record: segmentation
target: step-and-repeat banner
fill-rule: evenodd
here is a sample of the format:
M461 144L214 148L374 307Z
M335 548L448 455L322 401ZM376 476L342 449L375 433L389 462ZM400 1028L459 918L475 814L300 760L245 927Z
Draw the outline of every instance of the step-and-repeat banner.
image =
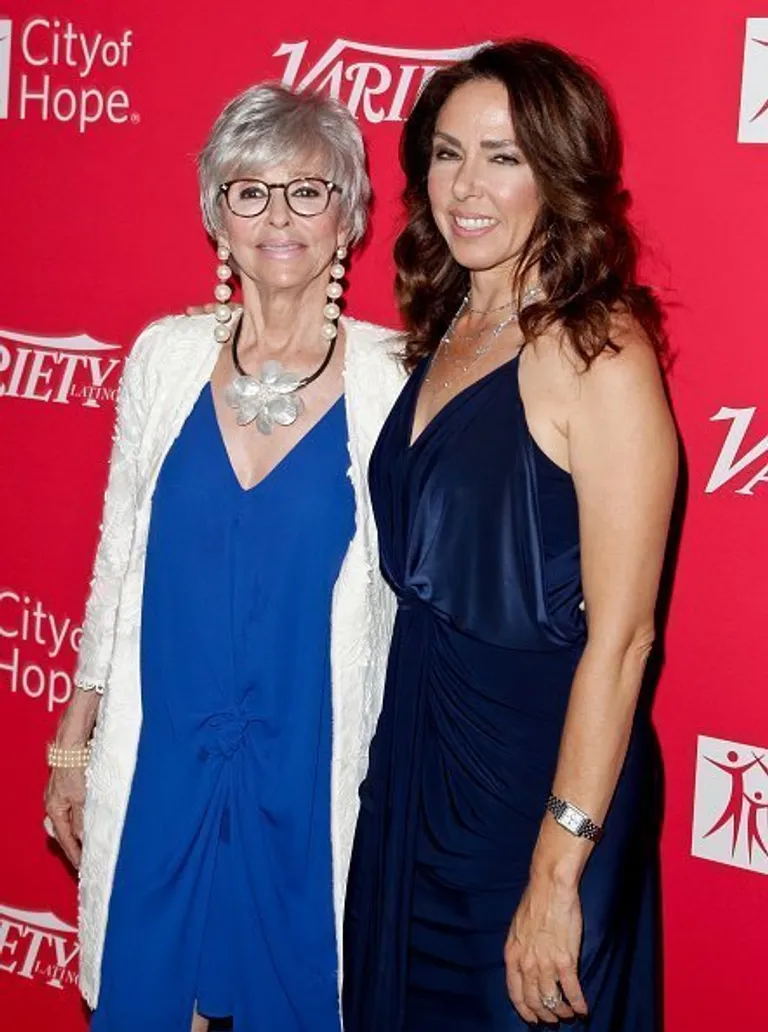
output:
M117 384L131 341L146 322L212 296L215 260L199 221L194 158L223 102L253 82L269 79L338 96L359 119L368 143L376 200L372 240L351 268L350 312L364 318L393 324L391 247L399 223L397 146L402 120L433 70L485 41L519 35L548 39L589 61L610 84L622 118L636 222L647 246L646 275L666 298L676 359L669 383L686 452L685 493L655 710L666 765L666 811L663 844L667 1032L768 1026L764 1000L768 927L768 588L765 534L768 497L768 406L765 402L768 209L768 8L764 0L706 0L696 3L543 0L527 5L390 1L386 5L300 0L274 5L70 0L12 3L0 9L0 468L0 792L0 1027L78 1032L88 1020L77 995L76 881L43 832L44 746L72 692L71 680L100 515Z

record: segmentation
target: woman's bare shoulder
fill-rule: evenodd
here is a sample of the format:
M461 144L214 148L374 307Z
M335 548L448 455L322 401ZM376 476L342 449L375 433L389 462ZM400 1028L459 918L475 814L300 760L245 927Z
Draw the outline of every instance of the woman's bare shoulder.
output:
M657 351L640 324L628 314L617 314L612 317L610 325L610 343L587 365L566 332L558 328L552 328L540 336L532 347L538 364L545 368L554 388L565 395L580 398L593 392L631 389L642 382L660 385L662 381L661 370Z

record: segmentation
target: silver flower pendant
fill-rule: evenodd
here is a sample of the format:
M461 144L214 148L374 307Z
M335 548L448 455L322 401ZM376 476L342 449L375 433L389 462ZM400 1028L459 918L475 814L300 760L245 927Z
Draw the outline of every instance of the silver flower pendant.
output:
M304 402L295 393L301 383L301 377L287 370L278 361L268 361L262 367L258 377L238 374L226 389L225 398L228 405L237 411L236 420L239 425L247 425L255 420L257 428L263 434L271 434L275 425L289 426L304 412Z

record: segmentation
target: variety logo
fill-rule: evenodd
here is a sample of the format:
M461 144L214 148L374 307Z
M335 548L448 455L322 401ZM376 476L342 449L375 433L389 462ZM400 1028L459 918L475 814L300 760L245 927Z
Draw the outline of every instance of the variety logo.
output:
M133 44L133 31L127 28L118 38L112 38L97 30L83 30L73 22L39 16L28 20L18 30L18 50L12 55L13 24L10 19L0 19L0 118L17 117L21 120L53 121L73 124L81 134L98 123L118 125L139 121L138 113L132 111L129 95L121 84L111 81L114 76L119 77L129 65Z
M73 685L69 670L73 670L83 631L70 617L57 616L39 600L9 587L1 587L0 592L0 689L8 689L13 696L45 700L48 712L66 704L72 695Z
M701 736L698 745L692 852L695 856L768 875L768 749Z
M483 44L452 49L411 49L388 47L337 39L314 64L305 63L308 41L282 44L272 56L287 58L282 80L283 84L301 91L309 89L326 93L345 104L353 114L371 123L398 122L404 119L429 78L443 65L472 56Z
M738 141L745 143L768 143L768 18L753 18L747 19L745 41L741 101L738 135Z
M0 904L0 972L15 975L22 978L39 980L56 989L62 989L66 986L77 986L78 973L74 962L79 952L76 928L60 919L54 913L26 911Z
M120 350L118 345L103 343L85 334L66 337L50 337L27 334L0 328L0 397L66 404L78 399L85 408L98 408L103 401L114 402L116 395L122 358L110 357L108 353Z
M756 486L762 482L768 482L768 462L758 467L756 465L768 452L768 436L764 437L748 449L744 448L744 440L756 411L755 407L736 409L723 407L712 417L711 421L730 421L731 425L705 490L706 493L713 493L747 470L746 482L736 489L735 493L743 495L752 495Z

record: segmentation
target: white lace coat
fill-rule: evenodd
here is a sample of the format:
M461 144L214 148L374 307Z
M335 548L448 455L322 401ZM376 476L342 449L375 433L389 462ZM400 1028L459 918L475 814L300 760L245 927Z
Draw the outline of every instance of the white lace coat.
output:
M169 317L149 326L139 337L127 361L118 398L117 421L104 512L76 674L78 684L104 689L88 772L80 888L81 989L90 1006L96 1007L110 895L136 759L141 720L139 643L145 556L153 493L160 467L212 371L221 347L213 342L213 316ZM331 783L331 830L337 939L340 950L344 892L358 807L357 789L366 769L368 747L379 711L395 603L379 572L376 535L367 486L367 464L379 430L405 379L401 367L392 356L397 343L392 330L345 319L347 350L344 375L351 477L356 499L356 528L333 593L331 649L333 728Z

